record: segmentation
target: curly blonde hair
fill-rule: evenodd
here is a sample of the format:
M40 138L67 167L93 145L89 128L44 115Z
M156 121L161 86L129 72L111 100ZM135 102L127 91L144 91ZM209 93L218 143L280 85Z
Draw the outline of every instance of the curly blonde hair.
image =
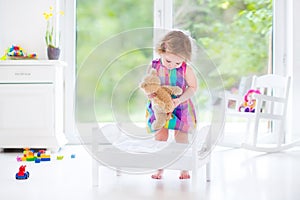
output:
M191 60L192 52L192 47L190 37L186 34L181 31L177 30L173 30L175 31L171 31L165 35L162 39L158 44L156 48L157 53L159 54L166 53L166 52L174 54L183 58L186 60L190 61Z

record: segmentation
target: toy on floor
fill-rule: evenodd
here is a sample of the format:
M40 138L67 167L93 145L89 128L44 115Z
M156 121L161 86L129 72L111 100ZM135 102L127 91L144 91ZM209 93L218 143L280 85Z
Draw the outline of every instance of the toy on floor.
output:
M37 152L37 156L40 157L41 155L46 153L46 151L44 150L40 150Z
M36 157L34 154L34 151L29 149L30 148L25 148L23 152L23 157L21 157L21 160L24 161L35 161Z
M49 154L42 154L40 158L41 158L41 161L50 161L51 159Z
M16 173L16 179L21 180L28 179L29 177L29 172L25 170L26 166L27 165L22 165L19 167L19 171L20 172Z
M19 162L23 161L22 160L22 158L18 156L17 155L16 160Z
M51 159L51 158L50 154L46 154L48 153L44 150L40 150L36 153L34 152L35 151L28 148L25 148L23 152L23 156L20 158L17 157L17 161L34 161L36 163L40 163L42 161L50 161Z
M241 106L240 104L239 111L242 112L250 112L254 113L255 112L256 100L253 96L255 94L260 94L262 93L258 90L251 89L245 94L244 99L244 101Z
M57 160L63 160L64 156L62 155L57 155Z

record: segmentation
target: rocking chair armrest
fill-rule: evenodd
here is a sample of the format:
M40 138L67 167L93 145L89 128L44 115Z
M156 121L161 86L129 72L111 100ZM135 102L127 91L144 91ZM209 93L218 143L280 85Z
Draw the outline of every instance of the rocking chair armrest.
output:
M236 94L231 93L228 91L226 91L224 96L225 100L225 105L227 110L237 110L235 111L239 110L239 108L241 104L243 101L243 96Z
M284 103L286 100L286 99L278 97L265 95L261 94L254 94L254 98L258 101L271 101L280 103Z
M226 101L231 100L242 101L243 100L243 96L236 94L231 93L227 91L225 93L225 99Z

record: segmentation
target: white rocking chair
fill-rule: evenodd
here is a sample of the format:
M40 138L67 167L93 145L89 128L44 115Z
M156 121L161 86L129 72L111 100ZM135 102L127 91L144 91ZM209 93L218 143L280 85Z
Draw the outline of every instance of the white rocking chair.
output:
M253 96L256 100L255 108L255 112L247 112L239 111L239 107L243 100L243 96L226 95L225 99L226 111L226 118L230 117L247 119L247 125L245 133L244 142L240 145L243 148L255 151L268 152L279 152L291 148L300 143L298 140L292 143L286 143L286 136L285 121L286 117L290 83L290 77L286 77L269 73L268 75L254 76L252 80L251 89L259 90L261 94L253 94ZM260 123L262 120L267 121L268 129L271 130L269 134L261 134ZM260 141L263 135L266 137L269 136L275 136L277 137L276 141L271 144Z

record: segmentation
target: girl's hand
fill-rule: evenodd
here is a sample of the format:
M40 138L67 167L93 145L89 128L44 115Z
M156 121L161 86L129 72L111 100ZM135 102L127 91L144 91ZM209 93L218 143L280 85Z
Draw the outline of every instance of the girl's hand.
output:
M172 99L174 106L174 110L180 103L180 102L178 98L174 98L176 99Z

